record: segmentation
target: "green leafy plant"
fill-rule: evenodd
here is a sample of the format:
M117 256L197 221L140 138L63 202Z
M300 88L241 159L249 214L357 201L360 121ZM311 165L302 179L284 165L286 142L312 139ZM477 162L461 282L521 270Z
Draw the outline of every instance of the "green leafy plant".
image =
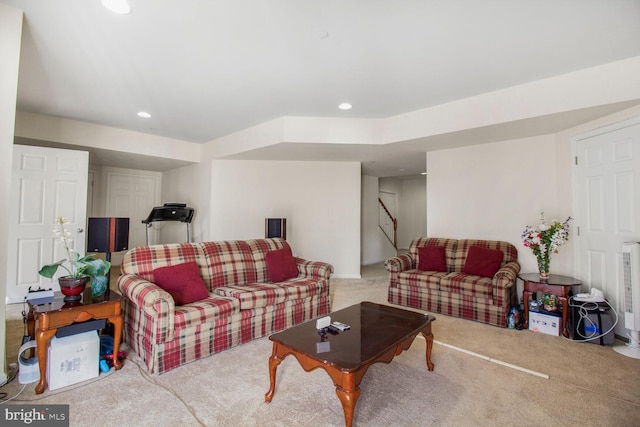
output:
M111 266L110 262L102 259L98 259L92 254L86 255L81 257L80 254L71 248L70 243L71 236L69 232L64 226L69 222L64 218L60 216L55 218L54 229L54 233L58 241L63 247L67 254L67 258L56 262L52 264L44 265L39 271L40 275L50 279L61 269L65 270L71 278L89 277L92 283L102 284L106 284L108 280L107 276Z
M543 308L548 311L556 311L561 304L560 302L555 295L551 294L544 294L542 298L542 300Z

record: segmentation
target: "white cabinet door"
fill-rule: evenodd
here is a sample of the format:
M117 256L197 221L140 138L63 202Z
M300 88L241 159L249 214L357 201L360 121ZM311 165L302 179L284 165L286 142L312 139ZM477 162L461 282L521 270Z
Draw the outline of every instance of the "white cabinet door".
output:
M10 223L10 229L8 237L8 255L6 303L22 303L29 287L41 287L59 290L57 280L51 280L37 275L41 266L67 257L62 248L54 239L53 228L55 216L63 216L70 222L67 227L73 237L73 248L83 255L85 250L85 237L87 194L88 152L81 151L14 145L13 154L11 197L10 203L6 206Z

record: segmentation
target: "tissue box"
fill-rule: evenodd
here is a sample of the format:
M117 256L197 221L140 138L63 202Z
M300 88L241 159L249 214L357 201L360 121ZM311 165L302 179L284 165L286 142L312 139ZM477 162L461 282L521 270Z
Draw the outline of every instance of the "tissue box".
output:
M48 351L47 381L50 391L70 385L93 378L96 378L99 374L99 351L100 343L97 331L91 331L60 338L54 337L50 340Z
M529 314L528 326L529 330L536 332L541 332L547 334L558 336L560 332L560 326L562 321L561 317L529 311L528 316Z

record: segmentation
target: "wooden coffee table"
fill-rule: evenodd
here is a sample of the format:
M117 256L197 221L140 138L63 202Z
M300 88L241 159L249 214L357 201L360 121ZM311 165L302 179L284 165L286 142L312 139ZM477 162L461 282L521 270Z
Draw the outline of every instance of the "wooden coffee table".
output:
M275 391L277 367L286 356L293 354L304 370L308 372L317 368L322 368L329 374L336 388L336 393L342 404L345 416L345 426L352 426L354 410L360 393L360 382L371 365L379 362L390 363L394 357L410 347L419 332L426 338L426 363L429 371L433 371L434 366L430 359L433 342L431 323L435 318L433 316L369 302L362 303L331 313L331 320L349 324L352 328L338 334L328 334L321 336L316 329L315 320L298 325L279 333L270 336L273 346L272 354L269 360L270 388L265 397L265 402L271 402Z
M121 296L117 293L108 289L104 295L99 297L92 297L90 286L83 292L81 301L69 303L64 301L62 293L55 291L53 302L40 305L29 305L29 311L27 319L28 332L31 338L37 341L37 352L40 375L40 380L35 389L35 394L42 394L46 388L47 350L48 342L56 333L59 328L80 322L96 319L106 319L114 325L114 334L113 359L115 370L120 369L122 365L117 356L122 333Z

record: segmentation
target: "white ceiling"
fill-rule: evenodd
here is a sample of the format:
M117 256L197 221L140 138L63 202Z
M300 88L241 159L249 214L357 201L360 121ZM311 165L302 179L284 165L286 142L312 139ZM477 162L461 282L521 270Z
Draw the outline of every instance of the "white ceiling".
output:
M201 143L283 116L384 118L576 70L640 55L640 0L326 0L320 1L304 0L129 0L133 10L130 15L117 15L104 9L99 0L0 0L25 12L17 109ZM315 144L282 144L242 155L235 158L296 158L357 160L377 176L399 175L399 169L414 170L414 162L424 168L424 151L444 143L466 145L471 138L460 139L445 135L435 140L413 142L393 147L346 146ZM479 135L506 133L519 137L567 128L631 105L627 103L586 110L497 129L478 129ZM349 111L338 110L337 105L346 100L355 106ZM143 110L153 114L150 119L139 118L136 113ZM100 157L109 160L109 152Z

